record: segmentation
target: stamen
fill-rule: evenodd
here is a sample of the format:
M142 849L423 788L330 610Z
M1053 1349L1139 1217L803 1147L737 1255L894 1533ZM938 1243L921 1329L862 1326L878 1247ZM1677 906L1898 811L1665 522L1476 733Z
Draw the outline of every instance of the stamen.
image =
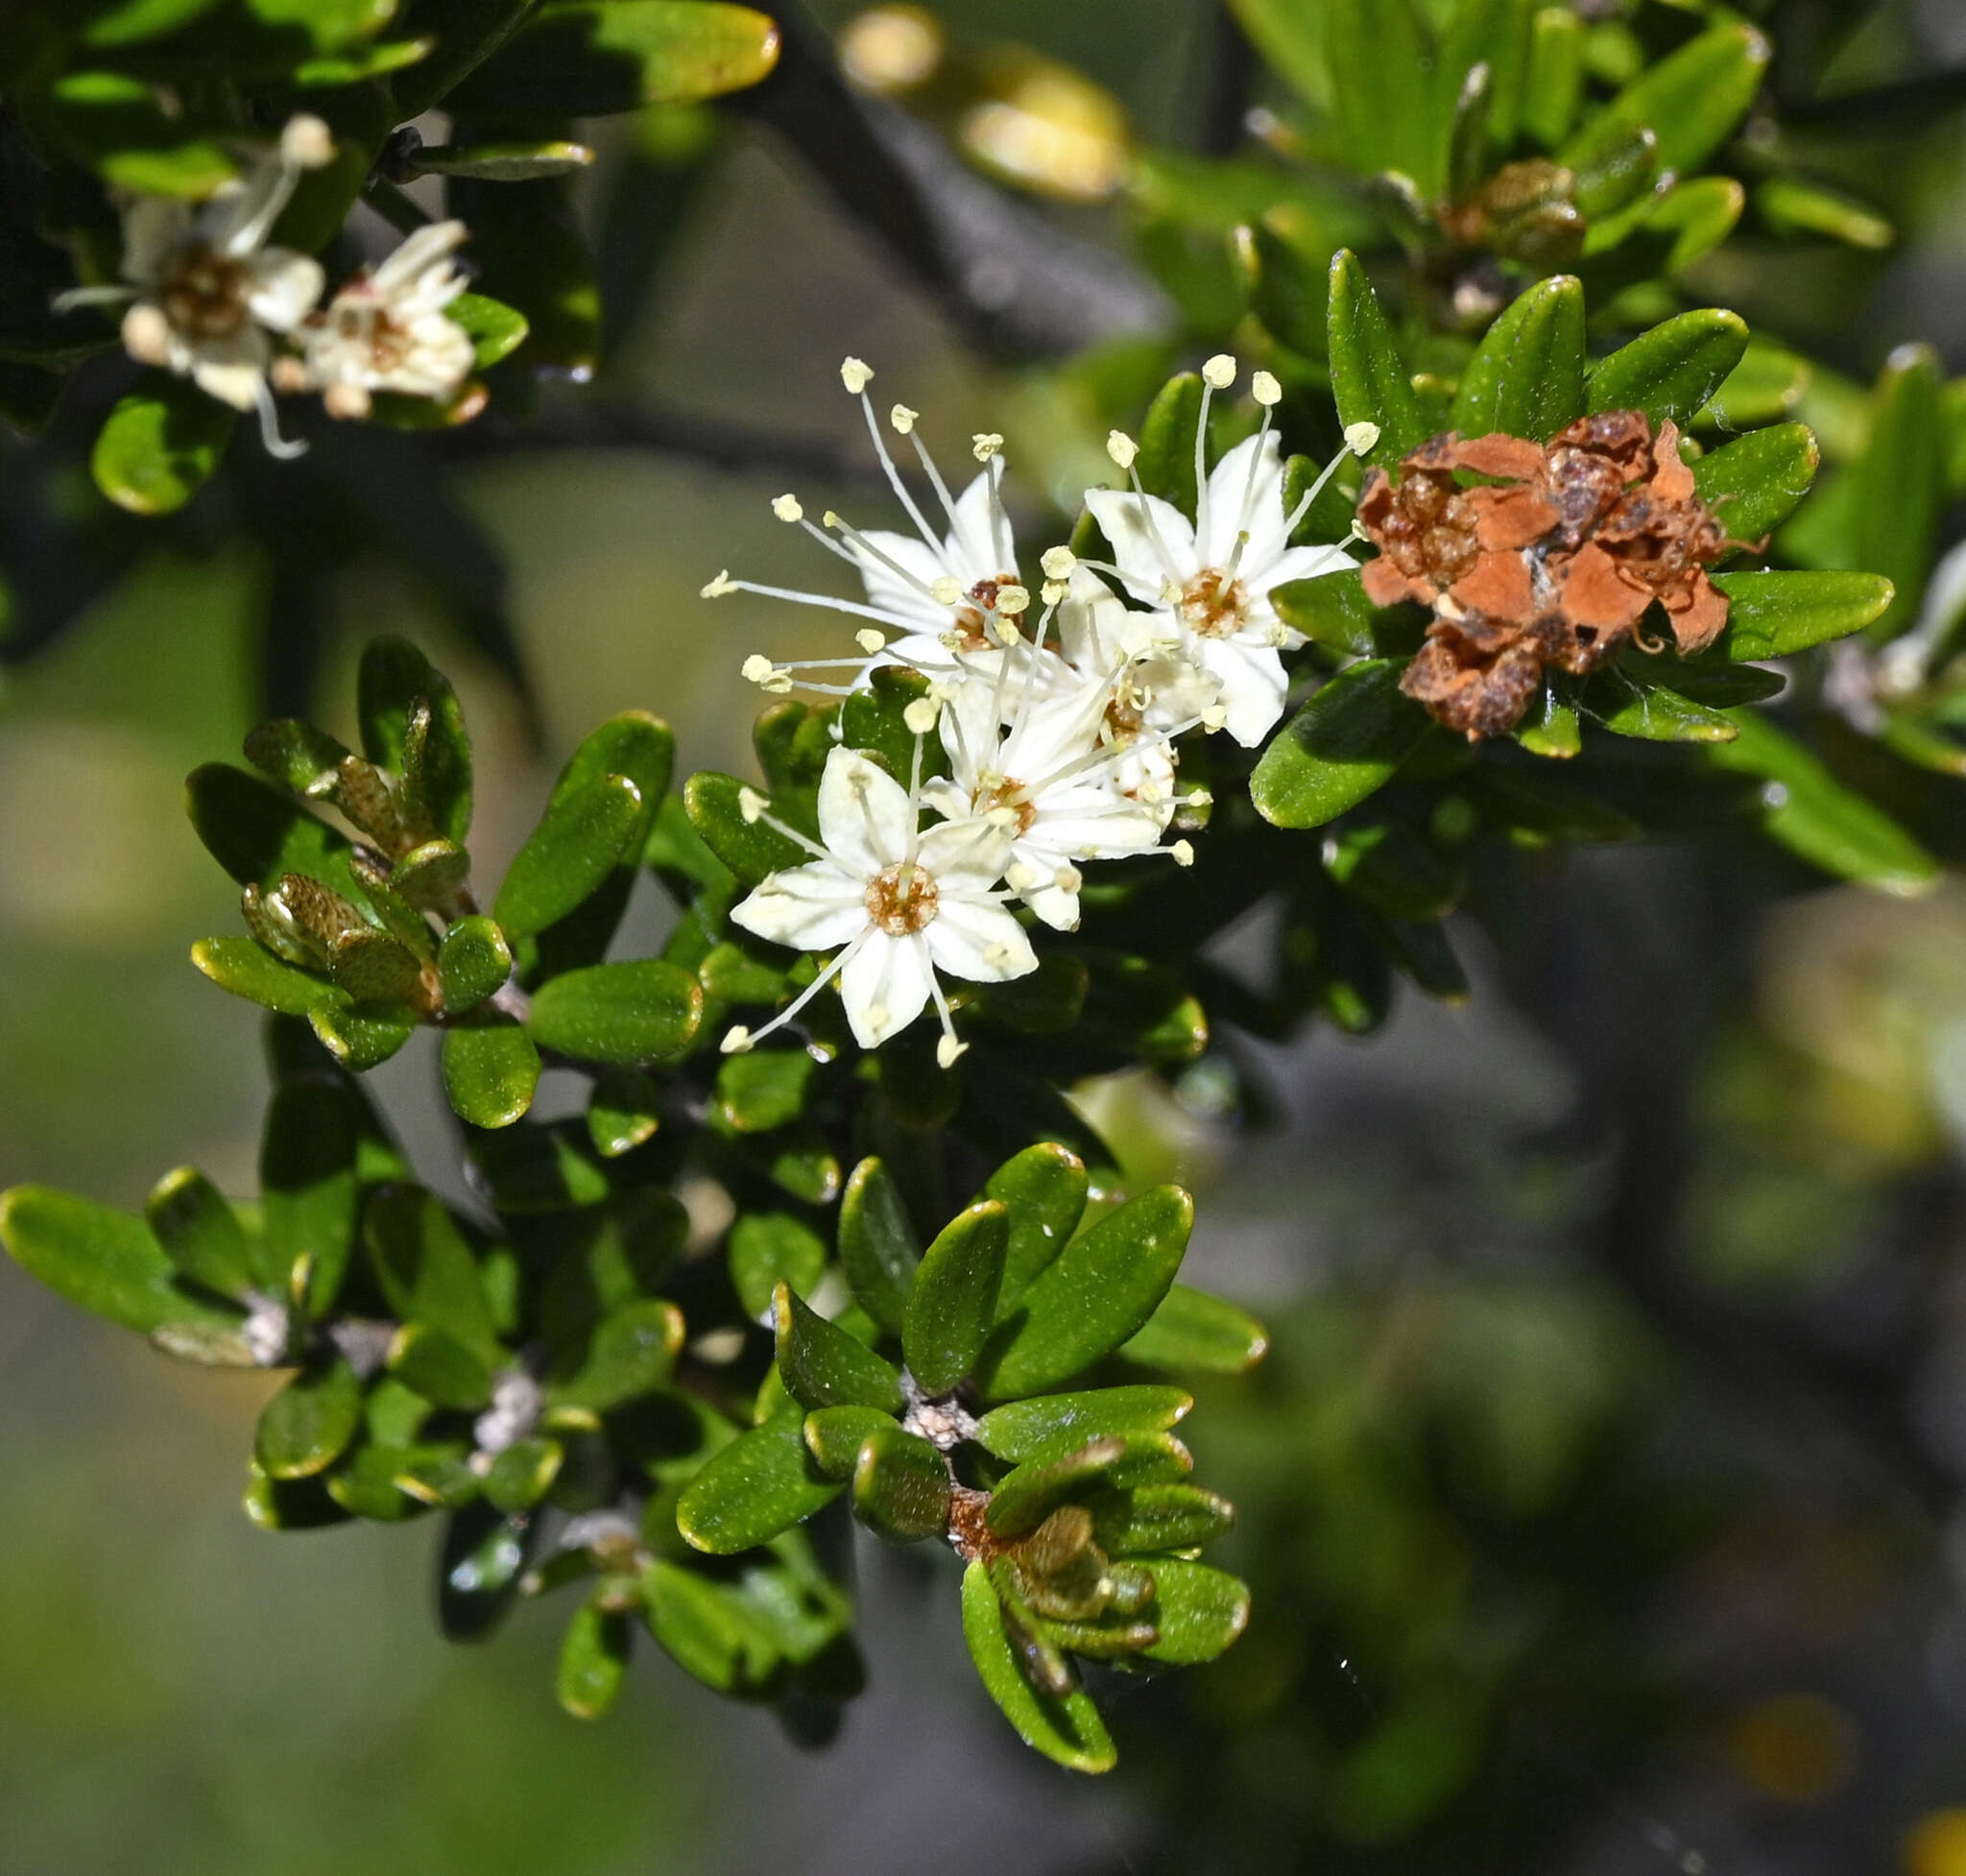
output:
M908 585L932 600L935 596L932 587L877 546L860 531L854 528L834 511L827 510L823 518L826 527L837 531L856 547L886 566Z
M935 973L924 939L918 934L916 941L921 950L938 1018L944 1032L937 1045L936 1056L939 1068L950 1070L969 1046L956 1037L948 1004Z
M84 306L121 304L139 297L140 289L130 285L94 285L72 288L56 294L49 302L51 311L60 315Z
M865 944L870 931L863 931L841 950L813 981L783 1010L755 1032L740 1023L726 1033L721 1046L723 1053L746 1053L759 1041L789 1024L799 1014L845 967Z
M803 506L794 493L785 493L774 498L771 505L775 517L783 522L796 523L803 517Z
M871 400L863 389L859 395L865 420L886 479L930 551L940 557L944 550L899 474L881 434ZM910 431L917 414L897 403L893 412L898 432L904 435ZM899 421L903 415L906 422Z
M1236 367L1234 358L1227 354L1216 354L1205 361L1202 370L1203 389L1194 445L1194 467L1197 490L1195 521L1196 539L1202 553L1206 555L1209 535L1210 502L1206 458L1206 446L1211 400L1215 389L1226 390L1234 381Z
M1346 428L1344 448L1333 457L1285 517L1283 533L1286 543L1313 503L1349 455L1365 456L1377 444L1379 433L1376 425L1358 422Z
M271 388L263 377L255 382L255 400L263 446L268 454L278 460L290 461L305 454L309 446L303 439L285 440L279 434L277 413Z

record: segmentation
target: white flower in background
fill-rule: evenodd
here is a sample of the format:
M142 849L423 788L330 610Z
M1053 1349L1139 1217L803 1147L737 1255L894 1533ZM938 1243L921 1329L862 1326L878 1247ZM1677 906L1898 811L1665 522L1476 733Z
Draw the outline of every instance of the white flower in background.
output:
M278 457L298 454L305 446L279 439L269 382L274 335L291 334L313 309L324 288L324 271L312 257L265 243L303 171L329 162L334 149L328 128L317 117L300 114L288 122L276 150L261 156L245 178L230 181L201 205L145 194L132 199L124 209L121 271L127 285L81 288L57 297L56 309L130 301L122 323L122 340L131 356L191 379L210 396L242 411L257 408L266 447Z
M803 950L842 948L815 980L784 1012L755 1033L739 1025L724 1037L725 1052L738 1052L787 1022L835 975L852 1032L862 1047L873 1048L915 1021L932 998L944 1032L937 1058L948 1067L962 1052L937 974L982 983L1001 981L1032 972L1038 963L1028 939L995 889L1012 854L1011 812L921 827L920 737L931 726L918 715L915 776L907 789L862 753L839 747L829 753L818 790L819 843L766 815L761 798L746 796L745 812L777 828L816 855L812 863L768 876L730 915L736 924L769 941ZM910 710L933 711L926 698Z
M1288 683L1278 653L1304 640L1279 618L1270 596L1279 586L1338 570L1353 562L1341 543L1292 548L1287 542L1324 481L1324 477L1286 514L1283 500L1283 469L1270 421L1282 389L1268 373L1255 373L1254 393L1264 413L1259 432L1230 449L1211 473L1206 468L1206 435L1211 396L1234 383L1235 361L1219 353L1203 367L1204 389L1195 445L1198 515L1192 522L1169 502L1145 493L1133 467L1137 445L1118 431L1108 442L1114 461L1132 475L1133 491L1090 490L1085 500L1115 550L1115 572L1133 597L1161 613L1180 637L1187 659L1214 679L1229 733L1245 747L1259 743L1282 715Z
M924 786L923 801L954 822L969 817L996 817L1012 839L1006 880L1039 918L1058 930L1073 930L1079 922L1080 860L1122 857L1155 849L1174 806L1164 790L1154 806L1120 791L1115 772L1129 754L1101 744L1107 697L1091 685L1044 697L1038 688L1042 664L1061 662L1040 644L1019 667L1001 660L994 677L972 676L953 689L939 721L952 773Z
M468 235L465 224L452 220L427 226L411 234L376 268L360 272L335 293L327 304L308 318L299 335L303 349L298 373L280 375L281 387L321 391L326 411L338 420L368 417L373 393L383 392L447 402L459 393L474 363L473 341L445 311L468 284L451 256Z
M795 494L782 494L772 503L779 519L801 527L860 573L866 595L864 602L732 579L722 573L702 590L707 598L740 590L840 612L873 622L859 635L864 657L764 666L757 680L769 688L789 689L791 672L850 668L858 676L879 663L905 663L929 674L957 674L957 654L994 658L1010 638L1031 597L1018 571L1012 527L1002 497L1002 436L984 432L972 438L972 453L983 469L957 496L914 431L918 413L897 403L890 414L891 426L913 445L944 517L933 526L895 466L866 388L875 373L862 362L850 357L842 365L842 382L860 401L884 473L917 532L857 529L830 510L814 525ZM814 683L808 689L850 689Z

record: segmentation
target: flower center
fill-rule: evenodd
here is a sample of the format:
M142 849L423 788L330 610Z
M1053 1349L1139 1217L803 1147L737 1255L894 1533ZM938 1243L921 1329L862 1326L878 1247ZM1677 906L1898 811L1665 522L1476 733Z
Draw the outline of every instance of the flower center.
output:
M1019 780L986 771L979 777L972 804L977 814L986 816L1000 808L1008 808L1018 817L1014 835L1025 834L1037 817L1037 806L1026 794L1024 784Z
M361 354L363 363L377 373L387 373L404 365L415 348L408 328L395 318L386 302L345 289L324 319L337 342Z
M922 931L936 917L939 894L933 877L922 866L902 863L888 867L868 883L864 900L871 921L886 935L898 937Z
M174 256L159 287L159 302L173 328L188 339L205 341L227 338L237 332L247 321L252 274L246 262L218 253L203 243L187 245Z
M1018 583L1015 573L1007 572L976 582L955 612L953 627L961 651L975 652L1000 649L988 634L986 618L996 610L999 588Z
M1179 612L1184 624L1200 636L1219 637L1233 637L1248 624L1250 599L1242 583L1214 568L1204 568L1187 582L1179 600Z

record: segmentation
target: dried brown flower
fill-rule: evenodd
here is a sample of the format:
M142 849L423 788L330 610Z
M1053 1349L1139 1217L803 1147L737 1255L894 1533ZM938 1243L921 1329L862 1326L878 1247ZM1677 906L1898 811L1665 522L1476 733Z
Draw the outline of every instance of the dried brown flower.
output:
M1398 483L1377 468L1366 478L1358 512L1363 531L1381 550L1362 570L1367 594L1377 606L1417 599L1436 615L1401 685L1444 724L1474 739L1504 734L1521 718L1551 666L1578 676L1593 672L1633 640L1650 652L1664 648L1636 635L1640 619L1655 600L1665 608L1679 651L1690 654L1713 642L1727 622L1727 603L1705 569L1737 545L1697 494L1672 421L1654 429L1642 411L1613 411L1580 419L1546 446L1499 432L1464 441L1456 433L1434 437L1403 459ZM1463 487L1461 471L1492 479Z

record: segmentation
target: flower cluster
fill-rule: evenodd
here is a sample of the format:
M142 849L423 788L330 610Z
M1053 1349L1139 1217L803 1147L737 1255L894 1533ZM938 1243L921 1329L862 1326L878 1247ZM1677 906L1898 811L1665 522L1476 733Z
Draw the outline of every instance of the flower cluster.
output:
M1131 486L1088 491L1085 503L1113 549L1112 561L1082 560L1062 544L1042 554L1036 622L1003 495L1003 438L987 432L971 442L979 472L955 494L916 432L918 412L897 403L888 422L913 448L942 517L933 524L896 466L867 390L874 373L857 358L844 361L842 381L861 404L882 469L915 533L858 529L831 511L815 525L794 494L778 496L773 510L851 565L864 586L864 601L809 593L717 575L704 596L747 591L826 608L861 619L858 657L779 663L755 654L743 667L769 693L803 687L848 696L884 666L904 666L926 682L905 715L917 741L906 785L869 753L842 746L829 754L819 787L817 842L771 816L763 798L747 793L743 808L812 853L811 863L770 875L731 914L750 932L803 951L838 950L811 985L763 1030L731 1029L723 1046L738 1051L786 1023L835 977L856 1040L872 1048L934 1006L944 1031L938 1057L948 1066L961 1052L942 977L990 984L1030 973L1039 962L1014 902L1055 930L1075 929L1085 864L1159 853L1191 865L1187 840L1162 845L1178 809L1207 805L1207 791L1177 789L1180 738L1194 731L1224 731L1244 747L1259 744L1282 715L1288 685L1281 653L1304 642L1277 614L1275 589L1352 565L1343 544L1290 545L1323 481L1287 510L1273 415L1281 388L1267 372L1251 381L1261 425L1208 469L1210 399L1235 383L1235 361L1221 354L1207 361L1195 442L1195 517L1141 487L1133 439L1114 431L1108 451ZM948 771L923 782L923 745L933 736Z
M322 304L326 279L319 261L268 240L302 175L333 160L333 138L321 119L301 113L288 122L276 147L202 204L134 193L123 202L122 282L79 288L56 297L57 311L83 305L124 305L121 339L132 358L192 379L204 392L240 411L257 410L267 449L276 456L295 456L305 446L278 437L273 392L319 393L332 417L365 418L377 392L448 401L459 393L474 360L471 339L445 312L468 284L451 258L468 234L462 222L448 221L419 229L377 268L361 270Z

